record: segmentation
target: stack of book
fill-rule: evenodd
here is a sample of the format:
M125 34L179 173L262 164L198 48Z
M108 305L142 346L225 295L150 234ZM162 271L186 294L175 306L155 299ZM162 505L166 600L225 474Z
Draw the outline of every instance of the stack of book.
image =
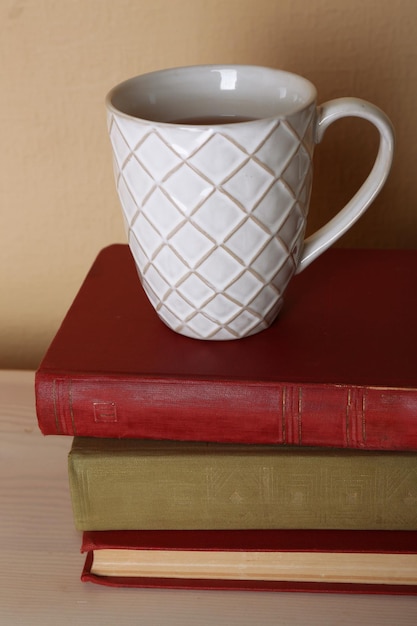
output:
M42 433L74 437L69 457L69 480L75 527L83 533L81 550L87 553L82 579L108 585L201 588L401 593L417 593L417 251L331 249L291 282L281 316L268 330L241 340L220 342L200 341L178 335L162 324L141 288L128 246L112 245L100 252L36 373L37 418Z

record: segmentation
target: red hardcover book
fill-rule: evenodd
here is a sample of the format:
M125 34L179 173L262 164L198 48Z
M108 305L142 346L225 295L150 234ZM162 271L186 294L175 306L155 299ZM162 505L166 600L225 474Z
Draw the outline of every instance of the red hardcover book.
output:
M417 533L404 531L322 531L318 530L216 531L150 531L92 531L83 533L81 552L88 552L81 580L112 586L275 591L298 591L348 593L417 594Z
M103 249L94 263L36 373L36 400L39 425L43 433L100 437L217 441L243 443L269 443L371 449L417 449L417 250L329 250L290 283L282 312L271 328L246 339L222 342L194 340L174 333L162 323L143 292L129 248L121 243Z

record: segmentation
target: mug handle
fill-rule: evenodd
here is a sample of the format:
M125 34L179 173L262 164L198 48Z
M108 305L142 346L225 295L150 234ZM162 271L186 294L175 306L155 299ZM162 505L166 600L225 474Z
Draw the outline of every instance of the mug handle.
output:
M349 202L326 224L306 239L296 273L299 273L343 235L361 216L367 209L381 190L386 180L392 164L394 145L394 133L392 125L389 119L381 109L366 101L356 98L345 97L329 101L318 107L315 128L315 143L319 143L322 139L326 130L331 123L343 117L357 117L365 119L374 124L378 130L380 135L379 150L373 168L365 181Z

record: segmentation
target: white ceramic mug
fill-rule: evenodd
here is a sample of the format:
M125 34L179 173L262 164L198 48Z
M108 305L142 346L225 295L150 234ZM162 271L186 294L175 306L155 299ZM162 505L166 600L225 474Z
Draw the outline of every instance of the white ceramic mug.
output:
M107 96L108 128L113 150L116 184L124 215L129 244L144 288L158 315L174 331L194 338L222 340L241 338L264 330L274 321L282 305L284 292L292 276L306 267L350 228L368 207L383 186L391 166L394 142L393 130L387 116L374 105L356 98L340 98L316 107L316 88L306 79L284 71L253 66L196 66L163 70L133 78L115 87ZM320 230L304 240L312 180L312 157L314 147L332 122L344 116L361 117L373 123L380 133L379 151L371 173L350 202Z

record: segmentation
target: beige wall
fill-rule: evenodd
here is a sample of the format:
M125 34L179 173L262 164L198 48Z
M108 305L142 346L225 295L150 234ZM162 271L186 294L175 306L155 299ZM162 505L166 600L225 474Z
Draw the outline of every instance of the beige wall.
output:
M120 210L114 187L103 100L112 85L137 73L169 66L217 62L247 63L274 66L304 74L317 85L320 101L344 95L360 96L375 102L389 114L397 130L397 153L390 180L375 204L339 245L358 247L417 247L416 195L417 131L415 104L417 92L417 1L409 0L0 0L0 108L1 114L0 193L0 367L35 368L100 247L125 240ZM339 209L368 171L375 152L375 135L365 122L347 120L329 130L315 157L316 173L310 219L310 231Z

